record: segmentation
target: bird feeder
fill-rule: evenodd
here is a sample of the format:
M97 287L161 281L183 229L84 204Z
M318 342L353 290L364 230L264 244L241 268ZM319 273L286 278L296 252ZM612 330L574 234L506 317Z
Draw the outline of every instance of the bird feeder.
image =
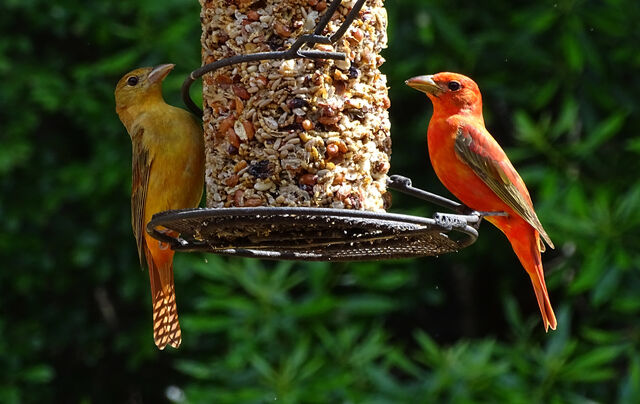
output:
M410 180L399 176L388 177L391 149L390 127L387 110L390 105L385 76L378 70L384 61L379 52L387 46L386 13L382 0L334 0L330 2L313 0L201 0L202 50L203 66L190 74L183 84L183 98L188 107L203 118L206 153L206 209L163 212L154 216L147 229L152 236L170 243L175 250L200 251L264 258L315 260L363 260L437 255L458 250L474 242L481 217L460 204L412 187ZM453 210L459 214L436 214L432 219L387 213L391 198L388 187ZM190 99L189 88L197 78L203 78L203 111ZM180 233L179 237L170 237L160 226Z

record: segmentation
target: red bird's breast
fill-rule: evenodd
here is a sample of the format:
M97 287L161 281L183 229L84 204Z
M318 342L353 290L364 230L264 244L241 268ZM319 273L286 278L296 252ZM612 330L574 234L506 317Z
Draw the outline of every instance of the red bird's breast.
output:
M455 139L458 128L462 123L460 118L441 119L434 116L429 124L428 133L428 149L431 162L438 178L449 191L463 203L472 209L480 211L493 211L498 206L504 207L504 210L512 211L476 174L470 167L460 160L455 151Z

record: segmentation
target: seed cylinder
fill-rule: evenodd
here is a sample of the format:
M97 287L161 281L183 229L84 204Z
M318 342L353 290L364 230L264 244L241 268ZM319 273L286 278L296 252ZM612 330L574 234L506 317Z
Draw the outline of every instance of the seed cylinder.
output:
M313 59L269 60L238 64L217 70L204 76L203 93L204 126L206 147L206 172L207 206L212 208L270 206L293 207L324 207L383 211L390 201L385 187L391 151L390 128L387 109L390 105L385 77L379 69L384 60L379 54L387 44L387 19L382 0L368 0L343 37L333 45L315 44L316 50L345 52L347 60ZM328 6L327 1L309 0L202 0L202 59L207 63L236 55L285 50L301 35L312 33ZM356 1L347 0L340 6L323 33L328 36L337 31Z

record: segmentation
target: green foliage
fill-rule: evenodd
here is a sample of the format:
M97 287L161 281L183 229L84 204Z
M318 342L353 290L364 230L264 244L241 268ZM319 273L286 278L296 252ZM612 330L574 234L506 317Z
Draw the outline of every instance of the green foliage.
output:
M544 255L548 284L559 322L557 331L544 334L530 283L501 233L484 223L477 243L458 254L418 260L352 264L265 262L186 254L176 256L176 282L184 339L181 349L158 352L153 344L147 274L139 270L129 219L130 142L114 111L113 86L122 74L135 67L170 62L178 64L165 87L166 99L179 105L178 88L187 72L199 65L199 4L187 0L120 2L25 1L9 0L2 3L0 47L0 219L0 402L134 402L297 403L500 402L529 403L640 402L640 175L640 84L637 22L640 18L640 2L627 0L543 2L524 4L496 1L474 4L447 1L389 0L390 43L384 67L391 87L394 151L392 172L411 176L417 185L447 195L427 164L425 135L430 106L424 96L402 85L411 76L446 70L464 72L476 80L483 91L487 126L504 147L528 185L542 221L558 248ZM393 210L431 216L434 208L395 194Z

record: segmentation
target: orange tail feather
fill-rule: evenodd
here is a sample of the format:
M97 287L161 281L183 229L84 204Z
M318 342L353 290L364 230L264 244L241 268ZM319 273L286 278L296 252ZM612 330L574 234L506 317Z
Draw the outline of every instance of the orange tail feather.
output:
M147 249L146 253L150 279L153 313L153 320L154 340L159 349L164 349L168 344L174 348L178 348L181 343L181 331L178 318L173 275L173 268L172 264L174 252L168 249L163 249L161 245L157 240L152 240L156 247L152 252Z
M549 328L555 330L557 325L557 321L549 298L544 277L544 272L541 260L540 242L539 235L535 230L531 229L533 237L522 237L521 234L514 237L508 236L513 248L521 263L529 275L531 279L538 304L540 309L545 330L547 333Z

